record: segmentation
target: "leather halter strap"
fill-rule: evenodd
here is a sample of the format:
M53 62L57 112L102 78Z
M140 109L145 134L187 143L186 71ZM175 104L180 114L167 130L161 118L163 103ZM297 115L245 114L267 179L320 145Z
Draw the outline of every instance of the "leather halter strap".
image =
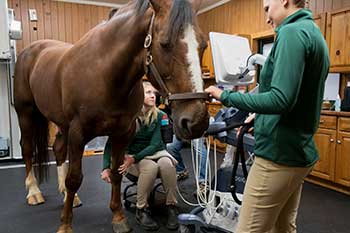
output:
M208 100L209 98L209 93L203 92L192 92L178 93L172 94L167 87L153 61L153 58L151 53L152 37L153 28L155 17L155 12L153 12L147 36L146 37L144 43L144 47L147 51L146 56L146 67L145 71L147 76L150 72L151 72L160 88L159 93L164 97L166 102L169 101L186 100L201 99ZM164 78L169 80L173 77L169 76Z

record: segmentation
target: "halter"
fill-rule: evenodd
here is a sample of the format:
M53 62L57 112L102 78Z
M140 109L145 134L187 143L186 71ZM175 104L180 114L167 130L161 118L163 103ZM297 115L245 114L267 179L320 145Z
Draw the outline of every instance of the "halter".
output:
M155 16L155 13L153 12L147 36L146 37L144 43L144 47L147 51L146 56L146 67L145 71L147 76L151 71L155 79L161 90L159 90L160 94L164 97L165 101L168 102L180 100L184 100L201 99L208 100L209 98L209 94L205 92L197 92L195 93L189 92L173 94L170 92L163 80L158 70L153 62L153 58L151 53L152 37L153 28ZM170 80L172 79L171 75L164 78Z

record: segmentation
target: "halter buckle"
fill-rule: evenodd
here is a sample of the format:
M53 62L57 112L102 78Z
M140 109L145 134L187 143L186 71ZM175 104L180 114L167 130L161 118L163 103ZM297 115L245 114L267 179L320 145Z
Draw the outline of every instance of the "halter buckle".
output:
M152 42L152 35L150 34L148 34L145 39L144 44L144 48L148 49L150 46Z
M152 56L149 52L146 57L146 64L147 66L151 64L153 60L153 57Z

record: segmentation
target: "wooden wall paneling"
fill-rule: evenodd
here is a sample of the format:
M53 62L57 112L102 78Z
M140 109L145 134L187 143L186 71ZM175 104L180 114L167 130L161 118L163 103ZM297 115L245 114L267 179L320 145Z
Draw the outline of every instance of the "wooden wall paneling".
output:
M110 7L102 7L103 9L103 20L107 20L108 18L109 13L111 9Z
M23 46L25 47L29 45L30 43L30 33L29 29L30 27L29 23L28 8L28 0L23 0L21 1L21 5L22 23L22 34Z
M65 21L65 38L66 42L73 43L73 39L72 26L73 25L72 18L72 4L70 3L64 3Z
M66 41L66 33L65 16L65 11L64 2L57 2L58 16L58 37L60 41Z
M103 7L98 7L98 19L100 23L106 18L108 18L104 15L104 11Z
M256 21L255 23L252 19L256 17L256 15L254 13L256 9L253 3L254 3L254 0L250 0L252 1L246 1L247 7L245 8L244 9L246 16L246 22L248 26L247 28L246 26L246 31L244 33L246 34L253 30L254 31L256 30L255 25L256 27ZM251 28L248 28L249 27Z
M348 0L343 0L342 3L342 7L349 7L350 5L350 1Z
M243 6L242 4L242 0L240 0L237 2L237 6L236 10L233 21L234 20L236 21L236 25L235 26L231 32L231 33L235 33L239 31L240 27L240 26L243 22L244 21L243 18L242 12L241 10ZM233 5L233 2L232 3Z
M84 20L84 35L92 28L91 21L91 5L85 5L84 8L84 14L83 12Z
M28 12L29 28L30 38L30 42L32 42L38 40L37 25L37 21L31 21L29 17L29 12ZM27 12L29 9L35 9L36 11L36 7L35 0L28 0L28 8Z
M323 12L324 10L324 0L317 0L317 3L315 12L312 13L316 14L319 14Z
M259 32L269 30L270 26L266 24L266 19L262 8L263 0L234 0L236 1L231 1L219 7L199 15L199 24L205 34L211 31L216 31L234 34L250 34ZM309 0L309 8L313 13L314 15L339 9L350 5L350 0Z
M45 39L50 39L54 38L52 36L51 17L51 1L49 0L43 0L44 20L44 35Z
M79 26L79 17L78 4L72 4L72 33L73 43L75 43L80 39Z
M37 13L38 20L37 23L36 28L37 26L37 36L38 40L44 39L45 38L45 34L44 17L45 19L44 15L43 4L42 0L35 0L35 6Z
M225 13L224 6L220 6L222 7L218 8L218 12L217 12L219 16L217 19L218 19L216 23L218 26L219 24L219 30L220 32L224 32L225 30L225 17L226 19L225 15L226 17ZM222 14L219 14L219 12L222 12Z
M332 0L333 2L332 9L335 10L340 9L342 6L342 0Z
M21 7L20 0L12 0L12 9L14 9L15 19L21 21L22 21L21 16ZM16 43L17 54L18 54L22 51L23 47L23 40L17 40Z
M96 6L91 6L91 27L95 27L98 23L99 25L98 14L98 7Z
M317 1L315 0L310 0L309 3L309 9L313 12L317 11L316 10L316 7Z
M85 21L84 23L85 19L84 14L85 12L84 5L80 4L78 6L78 22L79 28L78 27L79 36L79 40L85 33Z
M56 40L59 40L59 35L58 18L58 2L54 1L51 1L51 22L52 34L52 38Z
M8 5L8 9L9 8L13 9L13 1L11 0L7 0Z
M324 2L324 6L323 13L326 12L328 12L332 10L332 0L325 0Z

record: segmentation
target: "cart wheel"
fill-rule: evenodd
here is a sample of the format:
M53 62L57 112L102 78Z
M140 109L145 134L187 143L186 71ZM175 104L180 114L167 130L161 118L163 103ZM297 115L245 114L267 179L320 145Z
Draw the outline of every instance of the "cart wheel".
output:
M180 225L178 231L178 233L195 233L195 226L193 225Z

